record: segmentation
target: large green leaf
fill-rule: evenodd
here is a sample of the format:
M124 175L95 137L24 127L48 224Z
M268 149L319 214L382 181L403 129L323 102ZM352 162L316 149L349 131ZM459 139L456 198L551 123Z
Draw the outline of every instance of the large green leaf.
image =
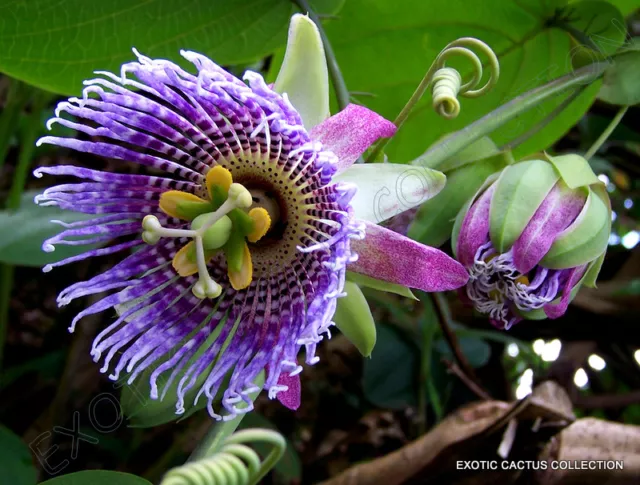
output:
M51 253L47 253L42 250L42 244L45 239L53 236L64 229L60 226L49 221L58 220L67 223L88 219L91 215L62 210L57 207L39 207L33 201L34 197L41 191L30 191L23 194L20 208L15 211L0 211L0 262L9 264L38 267L84 252L94 247L89 245L76 246L56 245L56 250Z
M640 103L640 84L637 82L640 77L640 43L638 43L638 50L631 50L615 57L611 65L605 72L602 87L598 95L599 98L608 103L620 105L632 105Z
M120 65L133 59L132 46L147 56L180 61L179 50L186 49L203 53L220 64L232 64L252 61L270 53L285 42L289 19L294 10L293 3L285 0L187 0L179 3L174 0L148 0L144 1L110 0L106 2L79 0L67 0L62 4L56 0L30 0L26 2L0 0L0 71L44 89L63 94L78 94L82 88L82 80L93 77L94 70L118 72ZM345 0L317 0L311 4L322 13L336 14Z
M512 98L571 70L571 37L568 32L553 26L553 20L565 1L524 0L517 2L500 2L499 6L480 0L406 0L402 2L391 2L387 0L352 0L347 2L338 19L327 22L326 28L349 89L355 92L371 93L375 96L356 96L360 101L389 119L394 119L409 98L432 61L446 44L460 37L475 36L490 45L499 56L502 74L498 83L488 94L476 99L462 99L461 115L453 120L443 120L432 110L430 95L426 95L388 147L387 153L392 161L406 161L417 156L444 134L461 128ZM580 119L596 95L599 83L594 83L572 102L566 110L515 151L516 157L548 147ZM499 146L526 132L553 111L567 96L561 95L539 105L492 134L492 138ZM454 58L450 65L460 68L462 74L470 72L470 65ZM622 43L623 32L613 42ZM616 11L616 18L607 19L620 21L622 17Z
M101 470L87 470L56 477L38 485L152 485L149 481L135 475L120 472Z
M374 348L370 359L365 359L363 373L363 388L366 398L375 405L384 408L399 409L417 404L417 383L420 358L417 348L403 338L395 328L384 324L377 324L378 343Z
M4 426L0 425L0 457L0 478L3 483L14 485L35 485L36 481L36 471L32 463L31 454L27 445L16 435L10 430Z

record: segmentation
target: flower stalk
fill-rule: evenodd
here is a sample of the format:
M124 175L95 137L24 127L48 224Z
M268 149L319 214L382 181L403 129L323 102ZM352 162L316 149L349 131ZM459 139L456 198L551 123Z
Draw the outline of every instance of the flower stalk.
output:
M606 128L585 154L584 158L588 160L597 152L610 136L621 121L623 117L628 110L629 106L622 106Z

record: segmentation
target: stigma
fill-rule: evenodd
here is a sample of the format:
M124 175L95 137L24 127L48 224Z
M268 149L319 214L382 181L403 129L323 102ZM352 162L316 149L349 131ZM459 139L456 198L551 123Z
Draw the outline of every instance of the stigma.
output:
M142 239L149 244L155 244L162 238L188 238L192 239L177 252L172 261L172 266L179 275L185 277L198 273L198 280L192 287L193 294L200 299L220 297L223 287L210 276L207 265L212 258L219 254L223 254L227 264L227 276L232 287L237 291L246 288L251 284L253 273L252 259L248 244L257 242L268 232L271 225L271 219L268 211L261 207L251 208L253 198L249 190L239 183L234 183L230 172L222 166L215 166L206 174L206 200L191 193L174 190L167 191L160 196L159 209L169 216L190 222L189 229L179 229L164 227L155 215L147 215L142 222Z

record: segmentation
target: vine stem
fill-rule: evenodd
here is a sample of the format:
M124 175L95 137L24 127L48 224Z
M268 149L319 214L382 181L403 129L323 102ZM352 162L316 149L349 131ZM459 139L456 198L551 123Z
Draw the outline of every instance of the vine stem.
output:
M13 135L18 125L18 118L20 114L29 100L31 92L28 86L20 81L13 79L9 79L9 85L5 105L0 116L0 168L4 165L6 156L9 150L11 136Z
M249 485L256 485L275 465L282 457L286 449L286 442L283 436L276 431L260 429L248 429L235 433L226 440L225 444L235 444L258 441L265 442L273 446L271 452L264 459L259 469L256 474L249 483Z
M6 205L8 210L14 210L19 208L22 195L35 148L35 143L39 133L41 120L41 112L46 106L52 95L43 91L39 91L34 94L31 106L31 112L27 119L26 129L22 136L19 155ZM13 287L14 267L9 264L0 264L0 271L0 316L0 369L4 356L4 348L8 327L8 321L10 300ZM15 104L17 111L12 111L7 115L12 118L14 125L10 128L15 129L17 118L25 103L31 96L32 90L27 86L22 86L21 90L13 93L20 98Z
M601 134L598 138L589 149L584 156L585 159L588 160L597 152L610 136L621 121L627 110L628 110L629 106L622 106L606 128Z
M459 368L466 378L465 381L469 381L473 383L473 388L479 390L479 394L483 399L487 400L491 399L490 394L484 389L474 371L460 347L458 340L454 332L451 328L451 318L448 303L446 299L442 293L432 293L431 295L442 332L451 350Z
M307 0L291 0L304 12L306 12L316 25L319 31L325 52L329 73L336 95L339 110L343 110L350 102L350 95L340 69L330 42L322 26L321 20L311 7Z
M451 157L470 144L484 136L489 134L513 119L518 115L530 109L534 106L572 87L591 82L601 76L610 63L601 62L586 66L514 98L510 101L460 130L434 144L419 157L411 162L412 165L427 165L431 167L435 167L444 160Z

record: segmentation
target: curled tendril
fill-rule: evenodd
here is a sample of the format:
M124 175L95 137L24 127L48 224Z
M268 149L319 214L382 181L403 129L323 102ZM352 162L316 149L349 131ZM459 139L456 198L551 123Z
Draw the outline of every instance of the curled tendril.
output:
M427 89L432 85L433 108L442 116L449 119L456 117L460 111L458 96L471 97L478 97L490 90L498 81L500 69L498 60L496 55L488 45L477 39L469 37L464 37L451 42L439 53L413 94L394 121L398 131L407 119L411 111L420 100ZM463 56L472 62L473 71L470 80L463 84L461 75L458 71L445 65L445 61L454 56ZM482 87L477 88L483 76L483 64L473 48L488 57L488 66L490 70L490 76L488 80ZM368 163L377 160L390 139L386 138L378 142L367 158Z
M477 39L468 37L459 39L447 45L439 54L429 71L436 70L431 79L432 86L433 107L439 114L448 119L454 118L460 113L460 106L457 96L472 97L478 97L490 90L496 83L499 77L499 63L496 55L488 45ZM445 61L452 56L462 56L471 61L473 69L472 78L462 85L462 79L458 71L445 65ZM478 88L483 75L483 64L479 57L471 48L476 49L488 57L490 72L490 77L482 87Z
M255 485L271 470L283 455L286 448L286 442L282 435L275 431L262 429L248 429L237 432L225 439L223 445L212 455L170 470L164 477L160 485ZM254 450L245 444L249 442L265 442L273 446L270 453L262 460Z

